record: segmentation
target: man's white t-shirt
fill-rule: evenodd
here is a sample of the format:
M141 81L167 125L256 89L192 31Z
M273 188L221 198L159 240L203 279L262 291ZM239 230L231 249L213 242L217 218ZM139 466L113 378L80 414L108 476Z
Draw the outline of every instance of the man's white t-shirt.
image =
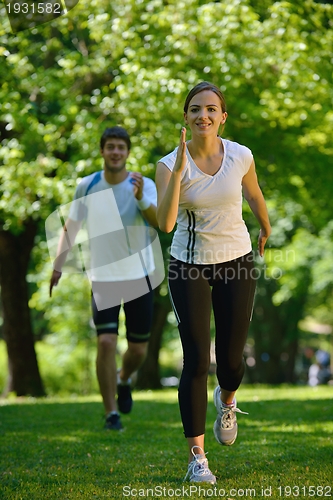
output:
M171 248L171 255L182 262L197 264L212 264L230 261L247 254L251 251L251 243L250 236L242 216L242 179L248 171L253 160L252 152L246 147L235 142L221 138L223 144L224 154L221 166L217 173L212 176L200 171L186 148L187 162L181 180L179 207L177 219L177 228L174 235ZM160 160L171 172L174 168L178 147L174 151L164 157Z
M85 268L89 278L95 282L120 281L140 279L154 271L154 261L151 247L150 230L138 207L133 191L130 174L122 183L111 185L105 179L103 170L83 178L76 190L74 200L71 205L69 215L70 219L84 222L83 229L79 232L75 241L81 245ZM153 205L157 205L157 196L155 184L151 179L144 177L143 192Z

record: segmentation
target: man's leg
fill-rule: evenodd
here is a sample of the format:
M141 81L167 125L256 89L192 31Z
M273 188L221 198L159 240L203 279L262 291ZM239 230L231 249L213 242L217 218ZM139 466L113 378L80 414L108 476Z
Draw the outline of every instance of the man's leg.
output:
M126 324L128 348L123 356L121 368L119 372L117 392L118 392L118 408L123 413L128 413L131 411L133 402L131 392L131 375L138 370L145 360L147 353L152 320L153 302L153 292L152 290L146 294L124 304L124 308L126 319Z
M116 395L117 387L116 346L117 348L117 335L113 333L103 333L97 336L97 350L96 369L98 381L106 415L113 411L117 411Z
M132 342L128 340L128 347L122 358L122 366L118 373L117 393L118 397L117 402L119 411L126 414L131 411L133 404L131 385L132 381L130 376L139 369L146 357L148 346L148 342Z
M128 347L123 356L122 361L122 366L119 372L120 381L125 382L129 379L134 372L138 370L143 363L146 357L148 348L148 342L143 342L141 343L128 341Z
M120 430L122 427L118 412L116 399L117 387L117 376L116 357L118 333L118 322L120 305L106 309L98 310L94 296L92 294L92 305L93 317L97 333L97 348L96 371L106 417L105 426L106 429ZM101 283L99 286L98 292L104 293L109 290L101 289L109 284Z

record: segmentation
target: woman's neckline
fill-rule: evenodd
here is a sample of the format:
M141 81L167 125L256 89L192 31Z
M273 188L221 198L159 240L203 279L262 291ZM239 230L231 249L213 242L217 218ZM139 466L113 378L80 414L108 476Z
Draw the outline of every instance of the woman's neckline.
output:
M217 176L223 169L225 161L226 155L226 142L223 138L219 136L220 141L221 140L223 152L223 155L221 163L218 169L213 175L207 173L200 169L194 160L188 148L186 148L186 152L192 162L197 170L202 174L209 177L209 178L213 178Z

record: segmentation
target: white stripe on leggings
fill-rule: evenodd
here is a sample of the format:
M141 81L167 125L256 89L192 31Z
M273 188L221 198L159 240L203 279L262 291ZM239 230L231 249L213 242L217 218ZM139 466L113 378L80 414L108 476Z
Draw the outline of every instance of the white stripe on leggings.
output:
M180 318L177 312L173 299L169 284L169 281L168 284L168 289L170 297L171 302L178 324L180 324Z

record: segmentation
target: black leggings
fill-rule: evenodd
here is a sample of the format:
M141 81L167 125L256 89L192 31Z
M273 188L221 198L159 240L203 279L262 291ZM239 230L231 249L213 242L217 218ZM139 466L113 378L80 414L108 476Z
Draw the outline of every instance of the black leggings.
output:
M215 321L215 343L216 349L217 377L220 387L231 392L237 390L243 377L245 368L243 353L252 312L255 289L255 271L252 252L235 260L219 264L204 265L186 264L171 257L169 268L169 288L170 296L178 324L183 351L183 368L179 386L179 404L185 437L193 437L204 434L207 408L207 381L210 362L210 321L212 304Z

